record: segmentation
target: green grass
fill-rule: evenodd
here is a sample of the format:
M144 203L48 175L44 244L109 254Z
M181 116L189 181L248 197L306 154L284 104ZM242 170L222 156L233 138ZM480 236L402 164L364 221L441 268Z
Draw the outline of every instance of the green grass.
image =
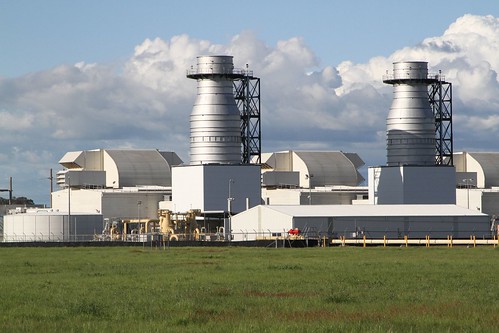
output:
M0 248L0 332L497 332L499 328L499 250L491 247L466 248L462 247L363 248L347 247L294 249L215 247L157 249L143 248L83 248Z

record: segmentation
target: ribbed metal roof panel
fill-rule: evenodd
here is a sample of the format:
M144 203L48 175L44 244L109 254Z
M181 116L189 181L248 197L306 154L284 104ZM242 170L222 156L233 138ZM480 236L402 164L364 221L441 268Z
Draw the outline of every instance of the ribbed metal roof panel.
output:
M108 155L112 158L115 163L119 173L120 182L120 187L143 185L148 185L171 186L171 174L170 167L164 157L157 150L105 150Z
M485 187L488 188L499 185L499 153L495 152L473 152L468 154L479 163L483 171L485 178Z
M345 185L354 186L358 185L364 181L364 179L356 169L364 163L357 154L350 153L348 155L340 151L315 152L311 151L293 151L306 165L310 173L313 174L312 183L314 186L333 185Z

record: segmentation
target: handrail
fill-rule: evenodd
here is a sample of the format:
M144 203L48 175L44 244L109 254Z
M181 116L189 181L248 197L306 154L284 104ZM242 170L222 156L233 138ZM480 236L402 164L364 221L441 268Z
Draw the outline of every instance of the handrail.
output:
M445 81L445 76L439 73L429 73L428 72L426 76L418 77L408 77L410 78L396 77L393 73L391 74L386 74L382 76L382 80L384 81L401 80L428 80Z
M227 71L222 71L218 69L216 70L210 69L212 70L200 69L188 69L186 72L188 76L192 75L205 74L221 74L219 75L228 74L236 75L249 76L253 76L253 71L251 70L238 69L234 69Z

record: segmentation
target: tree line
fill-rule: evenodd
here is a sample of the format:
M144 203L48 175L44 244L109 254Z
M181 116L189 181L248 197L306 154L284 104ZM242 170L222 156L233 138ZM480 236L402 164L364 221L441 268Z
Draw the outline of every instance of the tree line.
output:
M34 201L31 199L24 197L13 197L12 200L12 204L15 205L25 205L29 206L31 205L35 205ZM9 204L9 200L7 197L7 199L0 197L0 205L7 205Z

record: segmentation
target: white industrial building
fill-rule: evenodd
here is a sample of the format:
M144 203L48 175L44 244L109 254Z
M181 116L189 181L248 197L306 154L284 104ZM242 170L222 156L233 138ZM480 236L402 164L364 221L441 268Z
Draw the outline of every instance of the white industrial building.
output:
M157 219L158 215L158 202L165 200L165 196L169 197L172 194L170 188L148 186L150 187L134 187L119 189L81 189L77 188L65 189L52 193L53 208L63 212L73 211L76 212L90 212L100 214L106 219L136 219L140 218L145 219ZM68 198L68 192L70 193Z
M365 180L357 170L365 164L360 157L354 153L347 153L339 151L283 151L279 152L262 154L263 174L263 186L272 187L283 187L287 186L296 187L303 187L307 188L312 187L332 185L357 186ZM296 179L291 180L279 179L280 173L286 174L291 173L297 175Z
M116 188L133 187L138 185L145 186L149 185L156 186L171 186L171 167L183 163L176 153L172 152L165 152L156 150L136 149L123 150L101 149L96 150L76 151L66 153L59 162L65 169L57 173L57 182L59 186L64 187L68 186L80 188Z
M365 164L357 154L338 151L282 151L280 152L262 154L262 198L264 203L268 205L291 204L297 205L314 204L351 204L357 200L367 199L367 187L359 186L364 180L358 169Z
M499 216L499 152L462 152L454 154L454 163L456 170L456 181L457 185L456 194L456 203L457 205L488 214L492 218Z
M456 238L467 238L473 235L477 237L490 237L490 220L486 214L451 205L322 205L303 206L293 205L261 205L232 217L232 227L234 240L253 240L261 238L267 238L287 236L289 230L298 229L303 237L320 238L325 237L329 239L341 237L354 238L364 236L371 238L381 238L385 237L394 239L406 237L415 238L424 238L428 236L435 238L445 238L449 236Z
M74 241L85 241L92 240L95 234L101 233L103 226L102 214L80 213L74 213L70 214L57 211L50 209L33 209L23 213L6 215L3 222L5 242L21 242Z
M456 178L455 170L453 166L423 166L401 165L399 166L393 166L371 167L368 170L369 196L369 203L374 205L379 204L455 204L456 186L455 182Z
M95 149L97 150L67 152L59 162L65 169L57 173L57 183L62 189L52 193L52 205L54 209L61 211L89 212L102 214L105 219L124 218L146 218L153 219L157 218L158 202L171 199L172 167L183 162L175 152L164 152L156 150L121 150Z
M51 194L52 210L36 210L26 213L4 216L4 241L32 241L75 241L75 234L79 235L78 240L91 239L95 233L100 234L104 227L104 220L139 219L158 219L158 202L171 199L171 166L182 162L174 152L161 152L157 150L117 150L98 149L94 150L67 152L59 162L65 169L57 173L57 184L62 188Z
M173 187L172 196L173 200L168 208L173 211L187 211L191 209L199 209L203 212L221 213L230 211L232 215L243 211L250 207L261 204L260 169L260 165L243 165L209 164L207 165L196 165L180 166L173 168Z

